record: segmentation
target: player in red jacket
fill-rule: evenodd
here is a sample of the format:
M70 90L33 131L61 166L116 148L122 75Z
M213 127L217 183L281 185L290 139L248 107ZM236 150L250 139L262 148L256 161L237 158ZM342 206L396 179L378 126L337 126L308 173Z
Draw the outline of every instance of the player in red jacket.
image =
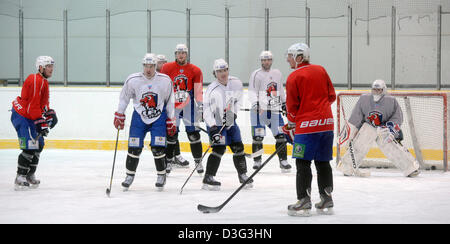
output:
M321 201L314 206L319 213L332 213L333 203L331 195L333 188L332 170L329 162L332 158L332 148L334 133L334 123L331 105L336 99L335 91L330 79L326 71L322 66L309 63L309 48L306 44L300 43L296 43L288 49L287 61L294 70L289 76L286 83L286 100L288 124L284 127L284 131L295 130L295 137L293 140L293 158L296 158L297 173L296 180L296 186L298 203L288 206L288 215L309 215L309 212L312 207L310 195L312 178L311 167L311 162L313 159L317 170L318 184Z
M196 66L187 61L188 49L185 44L177 44L175 51L175 61L164 64L161 69L161 73L168 75L172 79L175 99L175 115L177 119L177 126L181 125L179 120L183 120L189 141L192 154L196 165L199 164L197 168L197 173L203 173L203 168L200 161L202 154L202 147L200 134L198 128L196 128L203 119L203 78L202 71ZM173 137L167 137L166 157L167 161L167 171L170 172L171 167L174 163L178 166L187 167L189 163L181 157L179 148L178 133Z
M44 147L44 138L49 132L49 127L53 128L58 121L54 110L49 108L49 85L47 79L52 76L54 65L54 60L48 56L39 56L36 61L36 68L38 73L29 75L25 81L22 88L21 93L12 103L13 106L11 118L12 123L17 132L19 140L20 148L22 151L18 158L18 167L15 185L15 190L23 190L30 187L35 188L39 186L40 181L35 178L35 172L39 161L39 157Z

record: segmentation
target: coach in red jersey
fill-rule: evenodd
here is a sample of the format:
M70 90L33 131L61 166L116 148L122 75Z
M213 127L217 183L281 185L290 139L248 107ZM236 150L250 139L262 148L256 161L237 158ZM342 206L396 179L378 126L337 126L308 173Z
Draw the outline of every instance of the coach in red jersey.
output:
M308 215L312 207L310 195L311 195L311 184L312 180L311 163L313 159L317 170L318 185L321 201L314 205L318 212L323 213L332 213L333 203L331 195L333 188L332 170L329 162L332 158L332 149L334 133L334 124L331 105L336 99L335 91L329 76L326 71L322 66L309 63L310 53L309 47L303 43L296 43L289 48L287 54L287 61L294 70L289 76L286 82L286 100L288 124L284 127L284 131L295 130L295 136L293 139L293 158L296 158L297 173L296 177L297 203L288 206L288 215Z
M35 178L35 172L39 161L39 157L44 147L44 138L49 132L48 127L52 128L57 124L57 119L55 111L49 108L49 85L47 79L52 76L54 65L54 60L48 56L39 56L36 61L36 69L38 73L29 75L25 81L22 88L21 93L12 103L13 106L11 118L12 123L17 132L19 140L20 148L22 151L18 158L18 167L15 185L15 190L23 190L29 188L37 188L41 182Z
M163 65L160 72L169 76L173 82L174 95L175 99L175 114L177 121L176 123L178 127L182 118L190 144L190 146L193 157L196 164L200 164L197 168L197 173L203 173L203 168L201 164L202 148L200 133L198 128L199 122L203 121L203 78L202 71L196 66L188 62L187 58L188 54L188 47L184 44L178 44L175 49L175 61ZM188 167L189 162L183 159L180 154L178 136L178 131L175 136L167 138L166 158L167 160L167 172L169 173L171 169L171 165L175 164L181 167Z

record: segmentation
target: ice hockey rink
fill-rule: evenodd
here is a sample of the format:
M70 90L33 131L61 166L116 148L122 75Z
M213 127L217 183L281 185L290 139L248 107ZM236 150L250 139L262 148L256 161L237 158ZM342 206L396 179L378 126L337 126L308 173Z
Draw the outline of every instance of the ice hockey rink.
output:
M41 182L40 188L23 191L14 191L14 184L17 156L21 151L13 149L0 150L0 223L152 223L175 224L313 224L397 223L450 223L450 175L440 170L424 171L416 178L405 178L395 169L372 170L372 176L368 178L346 177L334 169L333 161L335 214L328 216L314 214L310 217L292 217L287 215L287 205L295 202L295 166L290 173L281 173L276 158L272 159L255 177L254 188L241 190L219 213L204 214L197 210L197 205L217 206L224 202L239 186L237 174L233 165L231 154L225 153L216 178L222 183L221 191L209 191L201 190L202 178L195 172L180 196L180 188L194 167L191 162L190 168L175 168L167 179L167 183L162 193L155 189L156 173L151 151L147 149L142 154L135 181L129 191L123 192L120 184L125 176L125 165L126 151L122 150L118 151L112 189L110 199L105 193L110 178L114 151L106 150L69 150L47 149L42 153L37 175ZM319 202L315 170L312 165L313 175L312 202ZM247 160L249 173L253 173L251 160ZM192 162L192 156L188 153L183 153L184 157ZM263 161L270 155L264 154Z

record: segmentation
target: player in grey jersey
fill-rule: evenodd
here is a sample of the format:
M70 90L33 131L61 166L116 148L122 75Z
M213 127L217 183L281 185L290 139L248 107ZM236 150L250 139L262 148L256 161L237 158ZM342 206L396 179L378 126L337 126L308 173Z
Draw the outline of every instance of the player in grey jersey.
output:
M120 99L117 112L115 114L114 124L116 128L120 130L124 128L125 118L125 112L130 100L133 100L133 105L134 111L131 121L128 144L128 155L126 161L126 178L122 185L126 191L133 182L141 153L143 148L144 139L148 131L151 135L151 149L155 162L157 173L157 180L155 184L158 190L162 190L166 181L166 164L165 159L166 137L176 133L176 122L174 112L174 100L171 80L167 75L156 72L156 65L157 59L154 54L148 52L143 59L143 72L135 73L130 75L125 82L120 95Z
M399 104L393 96L386 94L387 88L383 80L375 80L372 85L372 89L371 94L362 94L353 110L348 122L340 135L339 142L344 148L348 146L348 149L339 163L337 169L347 175L368 176L370 172L361 172L358 168L371 146L373 141L375 141L385 156L398 168L402 171L405 176L414 177L419 174L419 165L417 161L405 147L400 143L403 139L403 135L400 128L403 122L403 115Z

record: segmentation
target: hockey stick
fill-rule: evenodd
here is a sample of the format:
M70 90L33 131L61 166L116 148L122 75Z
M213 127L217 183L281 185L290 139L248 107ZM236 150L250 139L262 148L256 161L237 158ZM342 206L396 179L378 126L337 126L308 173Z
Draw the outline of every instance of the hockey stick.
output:
M113 176L114 172L116 156L118 144L119 134L120 129L117 130L117 135L115 145L115 149L113 161L112 170L110 179L110 183L109 188L106 189L106 193L109 198L110 196L112 185Z
M265 110L263 111L267 111L274 112L283 113L283 110ZM240 111L250 111L253 109L249 108L244 108L240 109Z
M180 195L181 195L185 186L195 171L198 167L198 165L200 165L203 160L203 159L211 147L212 147L213 143L210 143L210 144L207 149L202 156L200 160L196 165L184 183L180 190ZM224 124L219 131L218 134L221 134L222 130L225 128L226 124Z
M283 146L278 147L274 153L269 156L259 168L254 171L252 175L249 176L247 180L243 182L239 188L237 188L233 194L220 205L216 207L210 207L200 204L197 207L198 210L204 213L216 213L220 211L240 190L261 170L276 154L286 147L286 144L281 145Z

